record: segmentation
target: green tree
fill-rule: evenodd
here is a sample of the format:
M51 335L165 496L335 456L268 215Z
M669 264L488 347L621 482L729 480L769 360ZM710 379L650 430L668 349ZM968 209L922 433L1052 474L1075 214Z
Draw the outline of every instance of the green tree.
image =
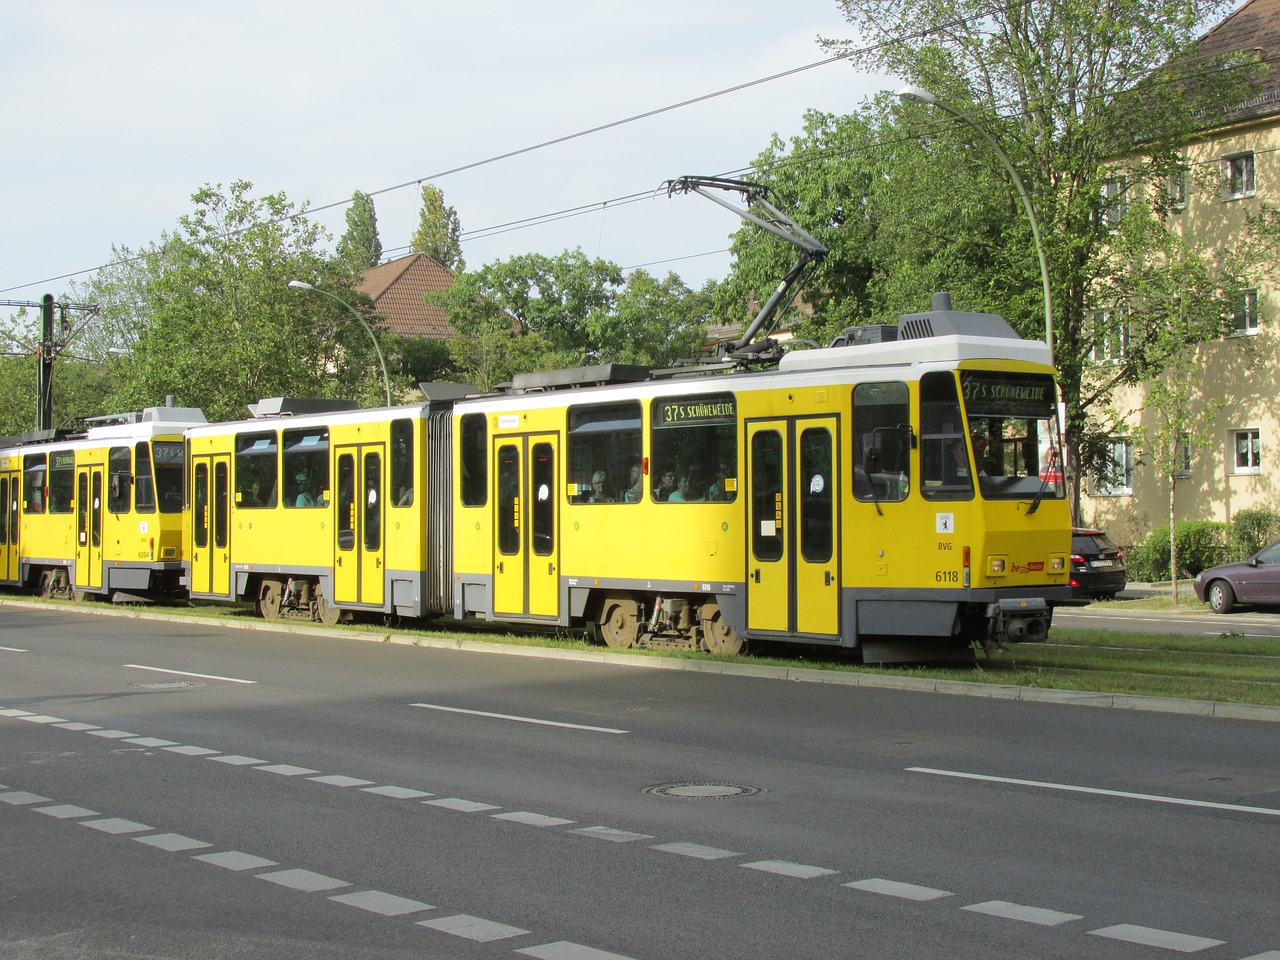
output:
M107 322L127 331L132 345L108 399L113 409L126 410L156 404L167 394L176 395L180 404L201 407L210 419L244 417L246 404L267 396L358 397L378 402L383 393L381 372L367 333L352 312L326 298L286 287L291 279L313 280L328 273L331 291L368 317L373 315L367 299L344 288L351 275L344 264L328 260L319 249L324 233L282 194L251 198L252 184L238 180L224 192L220 186L206 186L193 195L194 211L181 217L175 230L133 255L122 249L122 265L101 271L91 285L92 300L101 305Z
M347 264L355 275L359 275L369 268L378 264L382 255L382 246L378 235L376 214L372 197L358 190L353 193L352 202L345 214L346 230L339 242L337 250L338 258Z
M428 182L422 186L422 201L419 214L419 223L411 242L411 250L430 256L451 270L460 273L466 269L460 242L461 230L459 218L454 208L445 204L443 191Z
M592 322L591 341L599 345L600 361L658 367L669 366L680 360L698 356L706 342L708 325L713 321L716 284L712 281L699 290L692 290L673 272L661 281L638 268L629 274L612 311L596 314Z
M832 308L837 315L887 319L924 308L931 290L951 289L958 305L1002 313L1025 335L1044 337L1045 325L1038 261L1026 216L1002 167L974 126L983 129L999 144L1031 191L1051 276L1055 353L1066 410L1072 488L1078 504L1080 471L1101 469L1103 417L1111 396L1096 389L1095 348L1109 333L1094 315L1127 267L1108 253L1131 228L1143 235L1150 223L1130 224L1106 189L1122 175L1125 196L1134 199L1162 193L1170 174L1180 169L1181 149L1206 116L1221 116L1256 88L1259 74L1253 57L1195 57L1194 40L1200 25L1228 8L1227 0L1173 0L1156 10L1140 0L1114 0L1101 7L1085 0L1033 0L1001 8L966 0L840 0L845 14L861 35L887 39L872 46L832 41L859 68L903 78L924 88L972 122L964 123L933 107L898 104L884 95L847 122L816 116L788 155L776 143L760 164L764 174L796 190L797 221L834 247L832 230L848 230L858 246L827 258L822 277L836 278L847 268L855 280ZM1173 318L1155 308L1172 300L1153 297L1129 306L1131 318L1154 330ZM1154 350L1145 366L1126 369L1126 376L1152 376L1166 355ZM1232 281L1227 269L1215 298L1221 304ZM1215 265L1217 253L1187 251ZM1113 379L1112 388L1138 380Z

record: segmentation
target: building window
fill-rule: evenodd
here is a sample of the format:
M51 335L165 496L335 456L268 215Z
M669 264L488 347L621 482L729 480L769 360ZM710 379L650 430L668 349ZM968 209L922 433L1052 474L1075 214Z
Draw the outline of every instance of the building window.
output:
M1230 157L1224 158L1223 162L1225 195L1224 199L1234 199L1251 196L1255 193L1255 160L1253 152L1249 152Z
M1181 168L1169 175L1166 187L1166 196L1171 209L1178 211L1184 210L1187 203L1187 172L1185 168Z
M1243 292L1237 302L1237 308L1233 315L1233 335L1247 335L1256 334L1258 330L1258 294L1256 289L1248 289Z
M1260 431L1257 427L1230 431L1229 436L1233 459L1232 473L1238 475L1258 474L1261 468L1260 457Z
M1094 496L1132 496L1133 460L1133 449L1131 441L1126 438L1109 441L1110 452L1108 465L1105 474L1094 477Z
M1102 189L1102 201L1100 207L1100 215L1103 226L1110 230L1117 229L1120 221L1127 211L1127 202L1126 195L1127 185L1124 178L1113 178L1104 183Z
M1094 362L1102 364L1119 364L1127 354L1130 336L1129 312L1126 308L1115 310L1099 310L1091 312L1089 320L1089 330L1091 342L1090 357Z

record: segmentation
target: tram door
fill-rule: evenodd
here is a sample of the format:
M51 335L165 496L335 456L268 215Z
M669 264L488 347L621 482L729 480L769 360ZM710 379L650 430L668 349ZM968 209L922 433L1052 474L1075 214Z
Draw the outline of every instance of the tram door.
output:
M384 508L386 503L383 464L385 453L383 443L339 446L336 450L337 510L335 525L337 536L334 576L334 604L383 605L385 594L385 556L383 532Z
M19 575L19 525L20 471L11 471L7 469L0 469L0 581L16 582Z
M77 539L75 555L74 584L77 588L100 589L103 585L102 543L103 493L103 465L86 465L77 469L76 492Z
M193 456L192 509L191 590L195 594L231 597L229 536L230 468L230 455Z
M749 631L781 633L819 638L836 638L839 634L839 488L835 445L838 422L836 417L814 417L748 422L750 535L747 622Z
M494 580L493 599L494 613L499 616L559 617L557 498L557 438L554 434L495 438L494 507Z

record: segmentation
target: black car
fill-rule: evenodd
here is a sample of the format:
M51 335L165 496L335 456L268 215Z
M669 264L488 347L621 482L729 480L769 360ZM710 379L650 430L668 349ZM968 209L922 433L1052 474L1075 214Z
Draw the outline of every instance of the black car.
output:
M1214 612L1222 614L1230 613L1237 603L1265 605L1280 605L1280 540L1270 544L1243 561L1217 566L1201 572L1194 580L1193 587L1198 598L1209 605Z
M1072 531L1071 582L1073 598L1089 600L1100 599L1113 600L1127 586L1127 575L1123 553L1110 539L1105 532L1094 529L1077 528Z

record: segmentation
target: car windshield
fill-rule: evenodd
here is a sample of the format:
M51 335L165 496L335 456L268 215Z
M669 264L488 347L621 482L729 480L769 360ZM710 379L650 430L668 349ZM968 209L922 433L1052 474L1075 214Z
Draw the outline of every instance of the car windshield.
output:
M1061 438L1059 432L1053 379L1049 375L1008 373L991 371L963 371L961 375L962 393L981 495L986 499L1018 499L1030 497L1062 499L1065 493Z

